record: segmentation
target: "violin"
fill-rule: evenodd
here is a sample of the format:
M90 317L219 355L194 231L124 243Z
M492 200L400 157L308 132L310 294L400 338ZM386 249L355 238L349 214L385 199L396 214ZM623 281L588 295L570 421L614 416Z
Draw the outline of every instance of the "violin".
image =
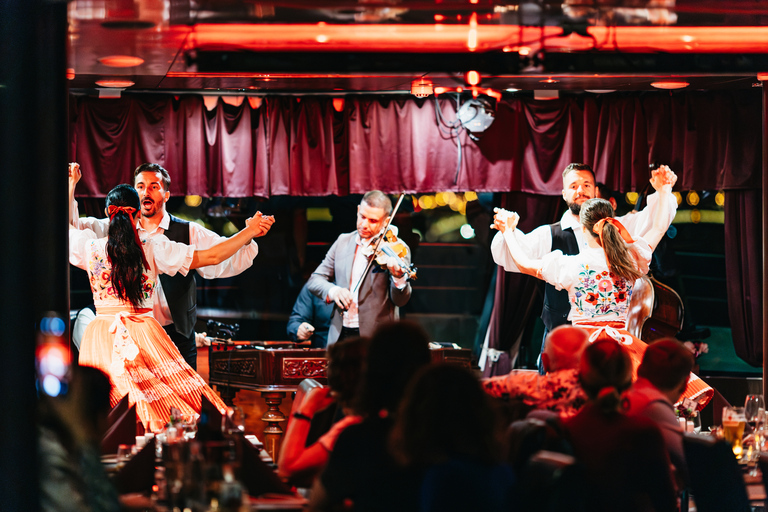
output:
M373 256L373 260L382 270L386 270L389 257L394 257L399 268L404 271L408 279L413 280L417 279L417 270L412 263L408 264L404 259L408 253L407 247L397 236L396 226L390 226L376 237L384 237L380 240L375 239L363 250L363 254L367 257Z

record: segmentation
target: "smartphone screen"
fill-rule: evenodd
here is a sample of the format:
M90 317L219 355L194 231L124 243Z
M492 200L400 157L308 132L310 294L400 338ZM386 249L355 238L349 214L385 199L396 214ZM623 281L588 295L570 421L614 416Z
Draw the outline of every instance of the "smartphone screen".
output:
M39 321L37 332L36 364L38 393L54 397L63 396L67 391L69 382L71 361L71 354L65 333L66 329L66 322L59 316L53 313L49 313Z

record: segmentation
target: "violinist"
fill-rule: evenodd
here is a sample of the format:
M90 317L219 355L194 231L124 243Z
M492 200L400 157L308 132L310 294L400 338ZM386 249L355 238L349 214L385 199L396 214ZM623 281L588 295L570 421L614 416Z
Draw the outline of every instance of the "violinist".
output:
M329 303L335 304L328 336L329 345L343 338L361 335L370 337L378 324L399 319L399 308L405 305L411 297L412 289L408 279L414 275L410 270L410 248L400 240L395 243L401 254L386 255L381 249L385 232L393 213L392 203L388 196L377 189L366 193L357 209L356 231L341 234L330 248L324 259L310 277L308 287L313 294ZM371 264L373 256L379 264Z

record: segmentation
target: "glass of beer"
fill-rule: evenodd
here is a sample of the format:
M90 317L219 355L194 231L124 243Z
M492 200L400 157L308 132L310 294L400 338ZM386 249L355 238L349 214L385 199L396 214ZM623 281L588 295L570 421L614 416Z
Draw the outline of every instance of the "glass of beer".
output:
M724 439L732 446L733 452L737 459L741 459L743 450L742 446L742 442L746 425L746 420L743 407L727 407L723 407L722 426Z

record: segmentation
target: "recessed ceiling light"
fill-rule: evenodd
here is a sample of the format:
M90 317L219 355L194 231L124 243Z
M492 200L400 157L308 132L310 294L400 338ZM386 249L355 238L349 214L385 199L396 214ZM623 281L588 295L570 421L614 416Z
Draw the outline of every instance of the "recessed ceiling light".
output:
M653 87L661 89L669 90L678 89L686 87L691 84L684 81L657 81L650 84Z
M135 83L129 80L115 79L106 79L102 80L96 81L96 85L101 87L112 88L126 88L134 85Z
M517 88L516 88L508 88L504 90L507 92L517 92L521 90Z
M555 84L560 82L551 78L547 78L549 79L541 80L540 79L540 83Z
M132 67L140 65L145 61L139 57L124 55L113 55L97 59L100 63L106 66L119 68Z

